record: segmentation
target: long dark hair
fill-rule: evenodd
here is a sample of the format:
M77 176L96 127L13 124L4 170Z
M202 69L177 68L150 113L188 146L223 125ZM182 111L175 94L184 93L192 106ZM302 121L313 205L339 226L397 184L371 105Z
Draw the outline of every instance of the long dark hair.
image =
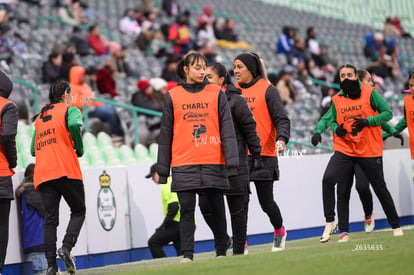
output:
M206 66L208 64L207 60L205 56L199 53L195 52L192 52L188 54L177 64L176 71L176 73L178 77L184 80L186 80L186 74L183 67L193 65L199 61L201 60L205 62Z
M224 65L220 63L216 62L208 65L208 68L211 68L219 77L224 77L223 87L225 85L232 85L233 83L230 75L227 71Z
M53 83L52 84L49 91L49 99L50 103L46 105L41 109L40 113L33 116L32 121L33 122L35 121L38 116L46 111L51 104L54 104L58 102L67 91L70 91L70 86L68 82L63 80L58 80Z

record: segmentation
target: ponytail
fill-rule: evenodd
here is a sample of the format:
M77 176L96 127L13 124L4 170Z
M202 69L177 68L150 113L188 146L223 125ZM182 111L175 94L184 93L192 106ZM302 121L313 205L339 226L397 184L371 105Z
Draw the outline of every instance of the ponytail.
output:
M49 99L50 103L46 105L41 109L40 113L33 116L31 120L34 122L40 114L44 113L49 107L52 104L54 104L58 102L64 95L67 91L70 91L70 86L68 82L63 80L58 80L53 83L52 84L49 91Z

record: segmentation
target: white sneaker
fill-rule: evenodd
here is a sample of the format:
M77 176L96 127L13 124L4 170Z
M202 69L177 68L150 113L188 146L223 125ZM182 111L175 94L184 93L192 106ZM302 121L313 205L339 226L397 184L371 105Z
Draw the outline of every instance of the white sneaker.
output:
M335 232L337 230L337 226L335 222L328 222L330 223L326 223L324 231L320 239L320 242L323 243L324 243L330 240L331 234Z
M284 250L285 248L286 239L287 235L287 231L285 229L285 234L283 236L279 236L275 235L274 238L274 240L272 248L272 252L276 252Z
M365 219L364 222L364 229L366 233L369 233L373 231L375 227L375 221L373 216L372 215L369 219Z
M247 242L246 240L244 247L244 254L243 252L244 255L248 255L248 249Z
M399 228L397 228L393 229L393 236L395 237L399 236L403 236L404 234L400 226Z
M189 258L185 257L179 261L181 262L180 263L194 262L193 261L193 260Z

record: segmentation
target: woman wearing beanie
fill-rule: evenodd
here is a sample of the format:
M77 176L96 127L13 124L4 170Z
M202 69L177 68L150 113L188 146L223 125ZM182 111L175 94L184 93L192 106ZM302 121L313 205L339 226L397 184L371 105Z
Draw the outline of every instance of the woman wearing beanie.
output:
M230 211L233 239L233 255L247 254L247 245L246 241L249 194L249 180L248 149L253 154L256 161L253 168L256 170L263 168L263 163L260 155L261 149L260 141L257 135L256 128L256 123L245 98L241 96L241 90L235 87L224 65L220 63L211 63L207 68L207 78L211 84L219 85L224 90L228 100L233 120L237 141L239 156L239 166L237 176L229 176L230 190L225 192L229 210ZM205 196L199 195L199 206L206 222L214 233L214 225L211 210L209 203Z
M225 256L227 249L226 221L223 192L229 188L227 176L236 175L239 162L236 139L230 110L226 96L217 85L204 83L207 61L203 55L193 52L184 57L177 66L177 75L183 80L165 96L160 135L157 166L157 171L159 175L159 183L166 183L170 172L170 166L172 170L172 182L171 191L177 192L180 205L180 231L181 247L184 257L180 262L189 262L193 261L195 224L194 215L196 200L196 194L201 192L205 194L211 203L215 229L215 245L217 257Z
M246 99L256 121L256 128L262 149L260 154L264 164L264 168L259 170L253 169L257 160L255 155L249 155L250 177L250 181L254 181L259 202L263 210L268 216L274 228L274 239L272 251L282 251L285 247L285 243L287 234L283 225L282 217L278 206L274 200L273 193L273 187L274 181L279 179L278 157L278 152L283 152L286 148L290 135L290 121L285 110L279 94L274 86L267 81L264 67L258 55L251 52L238 55L234 61L234 74L237 81L236 86L242 90L242 94Z

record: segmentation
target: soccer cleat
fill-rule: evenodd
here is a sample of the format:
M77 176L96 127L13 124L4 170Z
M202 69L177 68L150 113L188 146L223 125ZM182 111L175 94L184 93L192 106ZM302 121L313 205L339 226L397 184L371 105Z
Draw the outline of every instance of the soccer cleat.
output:
M278 252L284 250L285 248L286 239L287 235L287 231L284 232L286 233L282 236L279 236L275 235L274 238L274 240L272 248L272 252Z
M337 230L337 226L335 222L333 221L334 222L330 222L326 223L324 231L321 237L320 238L320 242L323 243L324 243L330 240L331 236L331 234L335 232Z
M404 234L401 228L402 227L398 227L398 228L393 229L393 236L397 237L398 236L403 236Z
M364 222L364 229L366 233L369 233L373 231L375 226L375 221L372 215L369 219L365 219Z
M180 263L194 262L193 261L191 258L185 257L179 261L181 262Z
M342 233L339 237L338 242L341 243L349 242L350 238L347 232Z
M70 253L66 248L62 247L60 248L59 248L57 252L59 257L60 257L64 264L66 271L71 274L75 274L76 270L74 259Z
M244 247L244 254L243 252L244 255L248 255L248 249L247 242L246 240Z
M233 241L231 237L229 236L227 236L227 241L226 246L227 244L227 249L232 249L233 247Z

